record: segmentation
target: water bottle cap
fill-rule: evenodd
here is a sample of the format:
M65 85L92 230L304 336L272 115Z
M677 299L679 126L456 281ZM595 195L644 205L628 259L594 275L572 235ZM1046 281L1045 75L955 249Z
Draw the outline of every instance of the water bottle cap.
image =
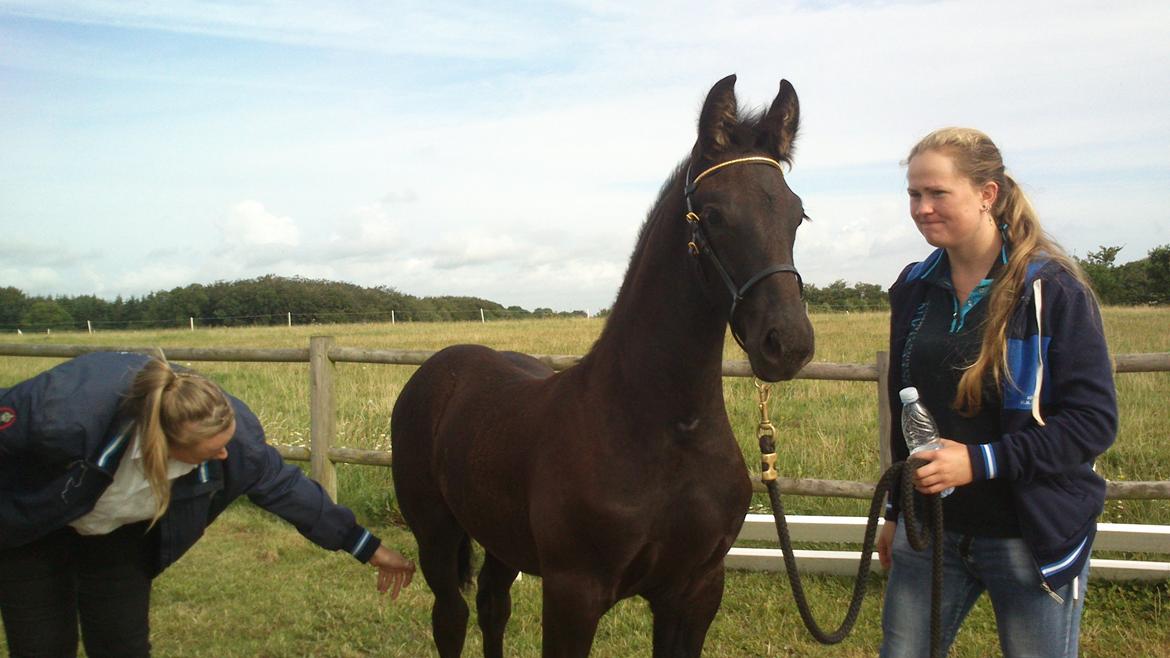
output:
M913 403L919 399L919 394L916 388L912 386L904 388L899 391L899 396L902 403L907 404Z

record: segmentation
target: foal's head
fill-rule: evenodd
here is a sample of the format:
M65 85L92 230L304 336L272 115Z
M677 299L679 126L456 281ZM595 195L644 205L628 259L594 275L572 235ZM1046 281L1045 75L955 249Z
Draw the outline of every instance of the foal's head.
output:
M713 299L724 299L728 308L731 331L748 355L755 376L767 381L791 379L812 356L814 347L813 332L804 309L800 278L792 261L796 230L805 218L802 200L787 186L780 163L790 164L799 118L799 106L794 88L784 79L778 94L765 114L754 116L739 116L732 75L716 83L709 93L700 115L698 137L687 174L688 218L692 225L693 252L707 272L705 283Z

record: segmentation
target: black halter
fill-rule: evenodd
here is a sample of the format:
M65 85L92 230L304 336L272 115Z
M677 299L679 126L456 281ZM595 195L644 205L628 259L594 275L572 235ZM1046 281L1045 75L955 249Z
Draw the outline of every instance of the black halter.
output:
M698 216L693 210L692 197L697 188L698 183L705 177L726 166L741 163L756 163L772 165L781 170L781 164L774 159L761 156L752 156L726 161L712 166L691 180L691 166L688 165L684 193L687 209L686 220L691 226L691 241L687 244L692 255L704 254L709 257L732 297L732 301L728 321L733 337L739 346L746 351L743 341L736 330L734 323L734 315L738 305L755 285L764 279L774 274L788 272L796 277L801 296L803 299L803 281L797 269L791 264L770 265L749 278L747 282L741 286L737 286L721 262Z

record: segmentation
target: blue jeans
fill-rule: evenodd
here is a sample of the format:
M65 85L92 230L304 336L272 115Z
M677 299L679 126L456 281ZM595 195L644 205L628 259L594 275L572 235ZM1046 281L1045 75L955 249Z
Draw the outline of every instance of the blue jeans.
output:
M987 591L994 610L1001 649L1005 658L1040 657L1074 657L1078 655L1079 628L1088 576L1088 562L1079 577L1055 593L1064 599L1062 604L1042 588L1039 571L1023 540L1019 538L987 538L944 532L943 600L941 606L941 627L943 656L948 651L963 621L983 591ZM883 640L880 655L884 658L913 658L929 656L931 591L931 550L915 551L909 546L903 523L898 523L892 550L892 565L886 589L882 618Z

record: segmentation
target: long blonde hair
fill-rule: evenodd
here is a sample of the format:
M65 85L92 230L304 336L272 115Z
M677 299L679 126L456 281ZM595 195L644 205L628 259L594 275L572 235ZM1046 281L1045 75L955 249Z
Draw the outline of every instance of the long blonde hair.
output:
M982 408L984 384L990 379L1002 394L1001 379L1006 371L1006 338L1008 325L1017 301L1023 295L1028 264L1039 257L1054 261L1076 277L1091 291L1091 286L1075 261L1044 231L1034 208L1015 180L1006 172L1000 151L986 134L971 128L949 127L937 130L922 138L911 150L906 163L922 152L933 151L951 158L957 171L978 188L991 181L998 185L999 193L989 210L992 220L1004 238L1008 259L1003 271L995 280L988 301L989 307L979 355L973 364L967 368L960 380L953 405L960 413L973 416Z
M155 496L157 503L151 526L164 514L170 502L171 484L166 474L170 446L194 446L226 430L234 420L234 411L225 394L216 384L196 373L174 371L166 361L158 358L151 358L135 377L123 403L123 409L136 423L145 476Z

